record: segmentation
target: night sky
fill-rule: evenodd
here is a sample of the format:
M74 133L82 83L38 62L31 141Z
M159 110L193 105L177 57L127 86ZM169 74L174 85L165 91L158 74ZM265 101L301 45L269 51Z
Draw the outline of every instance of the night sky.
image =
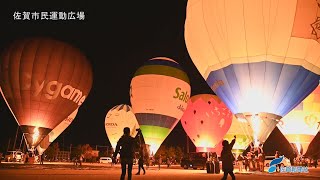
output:
M189 56L184 41L184 25L187 0L155 0L145 1L106 1L100 4L93 1L74 1L68 3L60 1L53 1L49 4L32 4L24 2L8 1L12 6L0 6L1 37L0 46L1 52L12 40L32 36L48 36L68 43L78 48L85 54L92 65L94 74L93 81L93 86L89 95L86 100L80 108L75 120L56 141L67 148L70 144L90 144L94 147L96 145L110 145L106 135L104 124L106 113L114 106L120 104L130 104L129 92L130 82L135 71L147 60L154 57L164 56L176 60L187 73L191 82L192 90L191 95L206 93L213 93L197 70ZM84 12L85 16L84 20L18 20L13 20L13 13L18 12L49 12L53 11L68 12ZM1 96L0 103L0 151L5 151L10 138L12 143L18 126ZM168 146L173 146L177 144L176 139L179 139L178 145L186 149L186 135L180 122L163 143ZM288 144L277 128L267 141L265 147L271 151L275 148L281 148L283 144L288 148ZM311 146L318 146L320 138L319 134ZM195 148L190 140L191 152ZM21 138L20 130L17 139ZM20 141L18 141L16 147L19 147ZM281 137L279 141L276 141L277 137Z

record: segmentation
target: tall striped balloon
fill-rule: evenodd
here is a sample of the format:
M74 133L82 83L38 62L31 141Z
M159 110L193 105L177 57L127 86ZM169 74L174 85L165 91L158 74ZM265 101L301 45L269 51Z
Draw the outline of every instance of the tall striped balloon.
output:
M132 78L130 90L130 98L133 110L137 118L146 144L150 145L150 154L155 154L162 143L181 118L186 107L190 94L191 89L188 76L187 75L176 61L165 57L157 57L149 60L135 72L134 77Z
M185 39L187 48L193 62L211 88L229 108L237 118L247 119L252 126L254 138L257 144L265 141L275 127L278 121L296 106L318 86L320 70L320 32L318 27L320 22L320 7L316 0L212 0L188 0L187 15L185 26Z

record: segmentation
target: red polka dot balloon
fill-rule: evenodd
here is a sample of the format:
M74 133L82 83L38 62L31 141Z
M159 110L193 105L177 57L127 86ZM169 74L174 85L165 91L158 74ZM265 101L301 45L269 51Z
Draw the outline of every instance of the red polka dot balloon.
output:
M232 119L232 113L226 106L217 96L209 94L200 94L191 97L188 101L187 107L181 119L182 126L196 147L196 152L214 152L214 149L216 146L222 139L229 129L231 125Z

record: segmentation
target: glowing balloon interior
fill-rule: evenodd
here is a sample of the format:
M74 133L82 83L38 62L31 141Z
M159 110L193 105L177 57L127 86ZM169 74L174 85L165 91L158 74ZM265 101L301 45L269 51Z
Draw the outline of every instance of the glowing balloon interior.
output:
M215 153L219 156L217 157L221 157L221 152L223 148L222 143L222 139L220 142L216 144L214 148L210 148L208 151L208 148L206 152L210 151L211 152L217 152Z
M41 155L58 136L72 123L76 116L78 112L78 109L77 109L73 112L57 126L44 138L43 139L36 148L39 154Z
M9 45L4 51L1 56L0 63L0 84L3 94L19 125L23 133L27 143L28 149L33 150L46 135L55 127L82 104L89 93L92 85L92 73L91 66L84 55L77 49L63 42L47 38L26 38L28 39L18 40Z
M248 120L252 126L255 140L263 143L277 124L278 120L288 113L316 88L319 84L320 64L320 46L319 42L320 32L317 27L319 23L320 7L316 0L260 0L250 1L236 0L232 1L222 0L188 0L187 15L185 25L185 39L187 48L193 62L208 84L215 93L221 99L237 118L243 118Z
M303 155L307 152L309 144L320 130L320 86L318 86L313 92L296 107L289 113L284 117L280 121L277 126L289 142L295 145L299 153Z
M226 134L223 139L227 140L230 142L234 139L234 135L236 135L236 141L233 147L233 152L235 152L237 154L241 153L245 150L246 150L250 143L253 142L253 135L252 137L253 132L251 131L253 131L249 123L244 119L237 119L237 118L233 116L231 126Z
M141 128L145 143L150 145L151 154L155 154L158 149L164 140L175 126L183 114L190 96L191 89L188 76L187 75L176 61L165 57L158 57L149 60L141 67L136 72L131 82L130 99L132 107Z
M131 136L135 137L137 133L136 129L140 128L136 118L133 112L131 107L129 105L121 104L116 106L115 106L111 109L108 112L105 118L105 127L106 133L111 144L114 150L116 147L116 145L118 141L123 134L123 130L126 126L130 128Z
M209 94L200 94L191 97L188 102L187 108L182 117L181 122L184 129L196 147L196 152L212 152L216 146L222 139L229 129L231 125L232 117L233 117L231 112L225 105L217 96Z

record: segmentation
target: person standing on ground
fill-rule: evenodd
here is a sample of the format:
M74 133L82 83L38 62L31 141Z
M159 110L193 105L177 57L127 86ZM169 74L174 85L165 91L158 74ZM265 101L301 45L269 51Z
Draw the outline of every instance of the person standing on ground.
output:
M24 155L26 156L25 163L28 163L29 159L29 153L28 152Z
M140 175L140 169L144 170L143 171L143 175L145 175L145 168L143 166L144 162L143 157L143 155L140 155L140 157L138 161L138 173L137 171L136 175Z
M318 162L317 156L315 156L314 159L314 164L313 164L315 168L317 168Z
M146 169L148 169L150 165L151 162L149 157L147 157L146 160Z
M171 164L170 158L168 156L166 161L167 165L168 169L169 168Z
M247 173L249 166L249 161L247 155L245 155L244 158L244 167Z
M242 172L243 168L243 164L244 158L242 155L243 154L239 154L238 158L237 159L239 167L239 172Z
M76 166L78 165L78 160L76 155L73 159L73 163L75 167Z
M162 159L161 155L159 155L158 164L158 169L159 171L162 163Z
M135 149L139 147L139 139L137 138L140 138L141 130L139 129L137 129L138 132L135 138L131 137L130 134L130 129L129 127L125 127L123 130L124 133L117 143L115 152L113 154L113 159L116 159L118 153L120 153L120 158L122 173L121 172L120 180L125 180L126 170L128 166L128 180L131 180L132 176L132 171L134 155Z
M258 157L259 169L260 172L264 172L264 160L265 162L264 157L264 153L259 153Z
M43 164L44 158L45 157L43 152L40 156L40 164Z
M233 137L235 138L231 141L230 145L229 142L227 140L223 140L222 144L223 148L221 152L222 167L223 173L224 171L224 175L222 179L222 180L226 180L229 173L232 178L232 180L235 180L235 176L233 172L234 168L233 163L235 159L231 151L236 140L236 136Z
M82 166L83 159L83 155L81 153L79 160L79 165Z

